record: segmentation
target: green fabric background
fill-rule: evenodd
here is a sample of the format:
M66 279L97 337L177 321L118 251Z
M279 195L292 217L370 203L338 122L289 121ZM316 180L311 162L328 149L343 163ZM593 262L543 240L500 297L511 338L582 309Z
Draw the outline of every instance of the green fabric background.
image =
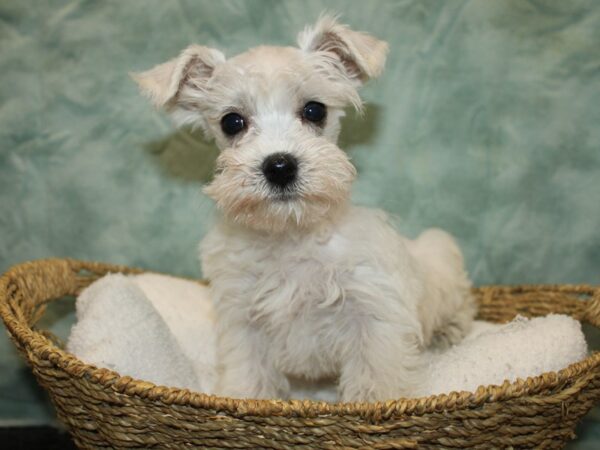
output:
M400 226L409 236L428 226L441 226L456 235L465 251L468 268L476 283L600 283L600 1L358 1L65 1L3 0L0 9L0 271L23 260L53 256L66 256L134 265L175 274L199 276L196 245L210 225L213 204L201 194L201 186L210 178L217 151L197 133L175 130L165 115L152 109L126 73L145 69L173 57L190 42L217 47L230 56L256 44L292 45L298 31L325 9L342 13L344 22L389 41L391 49L384 76L362 90L368 104L364 118L349 114L341 140L360 172L353 194L355 202L383 208L401 217ZM45 422L53 415L8 341L2 336L0 359L0 419L7 421ZM571 448L594 448L594 437L600 440L600 413L588 416L582 440ZM51 321L59 334L67 335L69 304L60 307Z

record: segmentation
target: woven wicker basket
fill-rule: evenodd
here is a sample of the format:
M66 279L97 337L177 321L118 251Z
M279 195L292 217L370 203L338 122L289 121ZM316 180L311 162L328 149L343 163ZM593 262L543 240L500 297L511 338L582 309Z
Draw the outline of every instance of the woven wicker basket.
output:
M600 398L600 352L595 354L560 371L497 386L480 387L474 392L453 393L425 398L374 403L335 404L307 401L236 400L158 386L86 364L58 347L45 332L34 327L48 302L66 295L74 295L97 278L109 272L139 272L138 270L113 265L56 259L31 262L15 266L0 278L0 313L17 347L29 362L40 384L48 391L60 418L68 427L77 445L82 448L257 448L281 449L296 448L316 449L353 448L395 449L404 448L560 448L573 436L576 423ZM506 321L518 314L533 316L554 312L567 314L600 328L600 288L581 286L490 287L475 289L480 305L480 318L492 321Z

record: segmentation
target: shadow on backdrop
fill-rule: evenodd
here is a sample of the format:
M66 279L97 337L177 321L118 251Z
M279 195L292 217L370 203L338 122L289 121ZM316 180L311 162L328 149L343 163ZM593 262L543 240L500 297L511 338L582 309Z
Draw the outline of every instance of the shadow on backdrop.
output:
M144 145L144 149L151 155L153 160L166 176L184 181L205 184L211 180L214 171L216 159L219 153L215 143L206 141L201 130L192 130L188 128L181 128L159 140L151 141Z
M375 137L377 136L379 129L381 110L380 106L376 104L365 104L362 114L351 110L347 111L346 115L341 122L341 131L338 143L339 147L346 152L351 153L356 150L356 147L371 147ZM360 172L360 167L355 168ZM355 165L358 161L352 161Z

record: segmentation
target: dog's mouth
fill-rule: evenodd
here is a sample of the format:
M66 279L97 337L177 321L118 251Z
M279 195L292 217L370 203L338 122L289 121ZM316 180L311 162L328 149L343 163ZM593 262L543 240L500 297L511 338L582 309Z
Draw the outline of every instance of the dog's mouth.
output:
M283 189L285 190L279 189L275 190L271 192L270 197L273 200L279 202L288 202L296 200L299 198L299 194L296 189L290 188Z

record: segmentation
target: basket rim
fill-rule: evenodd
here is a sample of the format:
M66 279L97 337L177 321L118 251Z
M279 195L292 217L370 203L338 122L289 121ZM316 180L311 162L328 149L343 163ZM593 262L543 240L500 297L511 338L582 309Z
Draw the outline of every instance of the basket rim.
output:
M545 389L553 389L585 374L586 381L594 375L591 371L600 365L600 352L595 351L587 357L556 372L552 371L510 382L506 380L500 385L481 385L474 391L458 391L415 398L404 398L375 402L340 402L332 403L310 400L242 399L223 397L182 388L162 386L83 362L74 355L60 348L45 336L20 322L8 302L9 284L17 273L34 266L45 264L67 264L71 270L92 270L101 268L133 273L160 273L131 267L56 258L36 260L14 265L0 277L0 314L12 338L19 342L29 356L31 352L41 359L48 361L72 377L81 378L118 394L136 397L142 400L157 401L165 404L209 409L234 415L266 415L310 417L323 416L359 416L380 420L395 415L422 415L435 412L478 407L485 403L507 400L527 395L534 395ZM493 285L481 286L473 290L493 290L505 292L555 291L590 294L596 303L600 303L600 286L561 284L540 285Z

